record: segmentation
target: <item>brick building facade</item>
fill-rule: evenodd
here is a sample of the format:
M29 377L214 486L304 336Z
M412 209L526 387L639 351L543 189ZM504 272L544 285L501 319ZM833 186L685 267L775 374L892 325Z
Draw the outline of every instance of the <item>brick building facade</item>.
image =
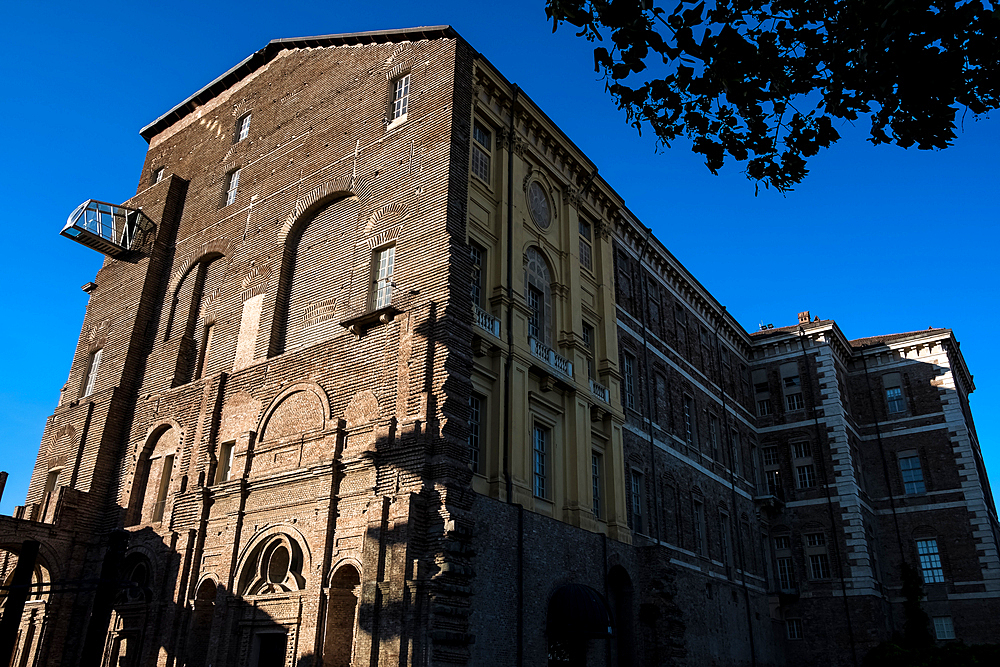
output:
M64 232L109 255L94 282L69 380L46 427L25 506L0 521L3 581L12 582L25 539L40 544L14 652L19 665L299 665L454 664L723 665L846 664L902 627L901 561L922 573L928 611L938 640L994 641L1000 582L996 516L967 399L974 386L953 334L942 329L849 341L831 319L747 333L634 216L589 160L535 105L449 27L275 40L141 131L150 144L136 196L119 206L92 204L77 211ZM125 225L129 233L102 233L103 220Z

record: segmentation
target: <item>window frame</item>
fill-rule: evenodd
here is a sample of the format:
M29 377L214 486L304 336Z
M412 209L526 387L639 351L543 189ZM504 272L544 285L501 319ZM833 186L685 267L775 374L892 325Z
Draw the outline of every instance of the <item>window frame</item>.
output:
M87 364L80 392L80 398L86 398L92 395L96 388L96 379L99 372L101 362L103 354L103 347L100 347L88 353Z
M389 101L387 117L388 120L387 129L398 125L406 121L409 107L409 97L411 85L411 73L407 72L396 77L390 81L389 88Z
M581 216L578 221L579 243L579 256L581 268L593 273L593 248L592 243L593 233L593 225Z
M946 641L957 639L954 629L953 618L950 616L936 616L932 618L932 623L934 630L936 641Z
M394 270L395 244L378 247L372 251L371 285L370 296L370 307L373 312L392 306L392 290Z
M533 495L537 498L544 500L551 500L550 476L549 463L551 445L552 429L539 423L534 423L532 433L532 482Z
M919 453L914 450L905 451L897 453L897 463L900 473L900 477L905 495L921 495L927 492L926 481L923 474Z
M622 351L622 395L624 407L631 410L635 410L635 391L636 393L635 371L636 357L627 351Z
M629 514L632 520L632 530L637 533L642 534L646 534L644 523L644 475L639 469L631 468L629 478Z
M470 258L472 262L472 268L470 278L470 295L475 306L483 308L484 279L486 271L486 260L487 252L485 248L479 244L470 240Z
M923 538L915 541L922 578L924 584L933 584L946 582L939 544L936 538Z
M239 184L242 168L239 167L227 172L224 182L224 187L222 195L222 203L221 207L226 207L235 203L238 195Z
M603 454L596 450L592 450L591 465L592 487L592 509L595 519L602 519L603 515Z
M483 474L481 467L482 445L482 428L483 406L485 402L486 398L475 393L471 393L469 397L469 405L470 411L468 423L469 427L468 443L469 451L469 466L474 474Z
M474 120L473 124L470 161L470 173L488 185L491 183L491 172L493 148L493 143L492 130L486 129L485 125L478 120ZM479 165L484 165L485 173L480 173L477 169L477 156ZM477 131L484 136L486 144L477 135Z
M249 137L249 130L252 118L252 111L248 111L237 119L234 129L234 144L239 143Z
M798 618L785 619L786 631L786 636L788 640L803 640L804 638L802 619Z

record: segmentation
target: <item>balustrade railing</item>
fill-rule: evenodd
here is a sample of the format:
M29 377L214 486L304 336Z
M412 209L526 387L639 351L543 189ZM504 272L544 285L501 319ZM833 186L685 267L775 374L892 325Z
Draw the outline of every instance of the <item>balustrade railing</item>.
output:
M478 327L492 334L499 339L500 336L500 320L489 313L477 305L473 305L474 310L475 322Z
M548 366L569 378L573 378L573 369L572 362L559 354L533 337L529 337L529 341L531 353L537 358L545 362Z
M589 379L590 387L592 394L605 402L610 402L608 388L593 379Z

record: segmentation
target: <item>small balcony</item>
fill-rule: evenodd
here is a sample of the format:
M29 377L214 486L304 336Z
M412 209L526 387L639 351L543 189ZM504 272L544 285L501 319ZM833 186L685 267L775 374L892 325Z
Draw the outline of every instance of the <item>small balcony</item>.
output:
M571 380L573 377L573 369L572 362L559 354L533 337L529 337L529 343L531 354L535 357L540 360L550 369L556 372L558 375Z
M62 230L61 235L111 257L120 257L132 249L136 245L138 237L143 233L152 229L152 222L139 210L95 200L87 200L76 208L71 214Z
M606 403L610 403L610 398L609 389L593 379L589 379L589 383L592 394Z
M489 313L477 305L473 305L474 315L474 322L478 328L487 332L500 339L500 320Z

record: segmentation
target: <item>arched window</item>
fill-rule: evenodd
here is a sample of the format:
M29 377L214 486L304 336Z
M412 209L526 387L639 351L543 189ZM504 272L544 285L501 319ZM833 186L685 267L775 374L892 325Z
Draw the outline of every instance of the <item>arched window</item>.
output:
M538 248L530 247L526 252L525 277L525 298L529 310L528 335L548 346L552 345L554 325L554 306L552 294L552 281L549 266L544 256Z
M191 621L191 631L188 636L188 659L186 663L189 667L204 667L207 663L215 611L215 602L217 594L217 585L211 578L202 582L197 591L193 606L194 608Z
M177 386L220 370L223 365L217 355L212 355L213 340L216 323L216 310L221 293L226 264L221 255L215 254L198 261L183 278L175 293L167 326L167 339L182 337L174 383Z
M353 645L357 620L358 602L360 594L360 575L352 565L344 565L337 569L332 578L329 593L329 603L323 649L323 664L332 667L349 667L352 663Z
M357 229L360 204L355 197L346 197L320 207L314 215L296 225L288 236L276 309L277 331L282 343L276 349L280 353L327 339L339 331L337 314L344 310L345 304L339 301L342 291L345 299L347 294L342 288L350 285L353 255L358 249L343 245L342 239L351 237ZM362 250L367 255L368 247Z
M152 438L137 462L130 503L129 524L134 525L140 523L158 523L162 521L169 492L178 444L178 433L176 429L167 427Z
M303 576L303 551L297 541L284 534L278 534L260 542L252 551L244 562L239 581L238 591L240 595L264 595L302 590L305 584Z

